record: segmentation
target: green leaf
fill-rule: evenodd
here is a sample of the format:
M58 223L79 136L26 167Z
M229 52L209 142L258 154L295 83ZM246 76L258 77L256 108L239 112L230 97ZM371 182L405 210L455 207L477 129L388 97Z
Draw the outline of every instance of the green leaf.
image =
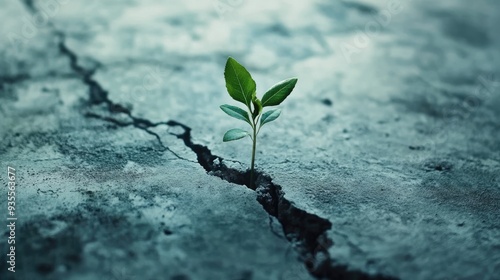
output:
M257 98L255 92L252 97L252 101L254 108L254 110L252 114L253 119L254 119L261 113L263 108L262 105L261 101Z
M249 107L252 99L252 95L256 90L256 84L247 70L233 58L229 57L226 63L225 68L224 74L226 83L226 87L229 94L235 100L243 103Z
M241 129L231 129L226 132L223 137L223 142L225 142L237 140L243 138L248 135L250 135L248 132Z
M274 109L263 113L260 123L261 128L264 124L275 120L280 116L281 110L281 109Z
M238 107L230 105L224 104L226 105L221 105L220 107L222 110L223 111L230 116L244 121L251 125L250 119L247 112L244 110Z
M280 82L275 85L265 93L262 99L262 107L270 106L274 106L278 105L291 93L295 86L297 82L297 78L292 78Z

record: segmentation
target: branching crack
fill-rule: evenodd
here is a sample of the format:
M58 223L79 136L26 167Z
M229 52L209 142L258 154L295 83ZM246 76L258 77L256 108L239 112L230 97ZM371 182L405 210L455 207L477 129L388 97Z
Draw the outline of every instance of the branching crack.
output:
M173 154L176 158L187 161L191 162L196 163L196 162L190 160L182 157L168 147L163 144L163 142L158 134L150 130L149 128L157 126L162 123L152 123L146 120L134 118L132 122L123 122L118 120L111 117L104 117L94 113L88 112L85 113L85 117L99 119L104 121L109 122L121 127L133 126L142 130L151 135L153 135L161 147L161 151L168 151Z
M132 122L121 122L112 118L88 114L86 116L97 118L122 126L128 126L132 125L141 129L163 125L171 127L180 127L183 132L178 134L170 133L183 141L184 145L189 148L196 154L199 165L203 167L208 174L236 184L243 185L256 191L258 201L269 215L273 216L280 222L285 236L294 246L311 275L319 279L347 279L366 280L377 279L382 280L395 278L379 275L372 275L356 270L351 270L345 265L337 264L330 256L328 249L333 243L326 233L332 226L331 222L316 215L307 212L294 206L292 202L286 199L282 187L273 183L272 178L259 171L256 172L257 178L256 189L249 184L250 176L249 170L243 171L228 167L224 162L223 158L213 154L208 147L193 142L191 134L192 129L188 126L175 120L155 123L145 119L136 118L128 110L123 112L129 116ZM110 109L115 107L124 108L113 103L106 98L108 104L113 104ZM154 134L160 142L160 136ZM278 235L270 225L274 234Z
M52 26L60 40L58 45L60 52L68 58L72 69L89 88L89 101L90 105L106 104L109 112L113 114L122 113L128 116L130 122L123 122L110 117L105 117L92 113L85 113L86 117L99 119L123 127L132 126L140 129L154 136L163 148L181 159L187 160L178 155L163 144L159 135L149 129L162 125L170 127L179 127L184 131L179 134L169 133L179 139L196 154L198 164L202 166L209 175L216 176L228 182L246 186L254 190L257 195L257 200L267 212L278 220L282 227L284 235L294 246L311 275L319 279L396 279L381 275L372 275L361 271L351 270L345 265L337 264L331 257L328 250L334 243L328 237L326 232L333 226L330 221L295 207L291 201L287 200L281 186L273 183L271 177L259 171L256 172L256 188L252 188L249 183L250 175L249 170L243 171L228 167L224 162L223 158L212 154L209 148L193 142L191 134L192 129L186 125L174 120L154 123L148 120L133 116L130 110L120 104L112 102L108 97L108 93L93 77L96 69L86 69L78 64L78 56L65 45L65 36L63 32L58 31ZM30 12L36 11L32 1L24 0L25 4Z

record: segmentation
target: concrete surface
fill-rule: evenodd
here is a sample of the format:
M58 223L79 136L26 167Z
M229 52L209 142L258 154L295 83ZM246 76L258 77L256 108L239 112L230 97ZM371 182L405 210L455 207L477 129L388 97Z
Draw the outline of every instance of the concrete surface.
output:
M2 169L12 165L17 171L17 273L6 271L7 234L1 243L0 279L486 279L499 279L500 271L500 36L500 5L495 1L340 1L185 1L123 1L108 3L97 1L3 1L1 6L0 77L0 158ZM250 141L222 143L222 134L228 129L245 125L224 115L217 106L225 103L234 104L225 91L222 66L230 55L247 67L257 82L258 95L278 81L293 76L300 78L295 90L282 105L282 117L262 129L257 147L258 187L255 191L244 186L250 153ZM2 191L0 217L7 217L7 191ZM2 171L2 186L7 187L7 173Z

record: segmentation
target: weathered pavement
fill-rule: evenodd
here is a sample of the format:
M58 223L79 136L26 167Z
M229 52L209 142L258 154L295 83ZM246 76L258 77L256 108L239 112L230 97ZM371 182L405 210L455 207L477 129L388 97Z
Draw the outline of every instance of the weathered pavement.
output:
M2 1L0 56L0 160L3 169L13 165L17 171L17 201L18 211L16 275L6 271L7 239L1 241L0 279L371 279L496 279L500 273L500 69L499 4L494 1L362 1L317 1L300 3L248 1L219 2L127 1L103 4L98 1L24 2ZM260 187L255 191L242 186L249 157L250 142L221 143L225 130L243 125L218 110L220 104L231 103L223 84L223 66L229 54L247 66L256 81L259 94L275 82L294 75L300 79L296 89L284 104L281 119L262 129L257 156ZM6 195L0 198L0 217L7 217ZM6 172L2 172L2 185L7 187Z

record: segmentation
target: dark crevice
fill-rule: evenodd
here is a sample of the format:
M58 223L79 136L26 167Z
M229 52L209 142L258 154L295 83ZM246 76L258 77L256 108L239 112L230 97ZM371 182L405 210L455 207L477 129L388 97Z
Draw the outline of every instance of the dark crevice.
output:
M307 212L294 206L291 201L287 200L281 186L273 183L271 177L259 171L256 172L256 188L250 186L250 170L243 171L228 167L224 162L223 158L213 154L208 147L193 142L191 134L192 129L188 126L175 120L155 123L145 119L140 119L132 116L131 112L126 112L133 122L120 122L114 119L87 115L122 126L128 126L132 125L142 129L161 125L172 127L179 127L184 131L180 134L170 133L183 141L184 145L189 148L196 154L198 163L204 168L207 174L218 177L226 181L250 188L257 192L257 200L269 215L273 216L280 222L285 236L294 246L311 275L319 279L355 279L359 280L378 279L397 279L382 275L372 275L356 270L350 270L347 265L337 264L331 257L327 249L333 245L333 241L328 237L326 232L333 227L331 222L316 215Z
M191 128L181 123L172 120L167 122L167 125L180 127L185 131L175 136L183 140L184 144L196 153L199 164L211 175L219 177L229 182L246 186L256 191L258 201L268 214L276 218L282 226L286 238L295 246L311 275L319 279L396 279L391 277L380 275L371 275L360 271L350 270L346 265L336 264L330 255L327 249L333 245L333 241L329 239L326 232L333 226L330 221L296 207L286 198L281 186L273 183L271 177L259 171L256 172L256 188L252 188L249 183L249 171L242 171L227 167L224 163L224 159L215 155L205 146L193 143L191 136Z
M276 218L281 225L285 236L294 246L311 275L319 279L356 279L360 280L377 279L397 279L382 275L372 275L356 270L350 270L347 265L337 264L331 257L327 249L333 245L333 241L328 237L326 232L333 227L331 222L316 215L307 212L294 206L292 202L286 199L282 187L272 182L272 178L260 171L256 171L256 188L251 188L249 183L250 175L249 170L243 171L228 167L224 162L223 158L213 154L208 147L193 142L191 134L192 129L186 125L174 120L170 120L166 122L154 123L147 120L141 120L150 126L165 125L171 127L179 127L184 131L179 134L170 133L183 141L185 145L196 154L198 163L202 166L209 175L215 176L232 183L243 185L256 191L258 201L268 214ZM134 123L120 122L111 118L97 117L101 119L122 126L134 125Z
M286 237L296 248L311 275L319 279L397 279L382 275L371 275L361 271L351 270L345 265L337 264L330 256L328 249L334 242L328 237L326 232L332 228L332 222L298 208L286 199L282 187L272 182L272 178L260 171L256 172L256 188L251 188L249 182L249 170L242 171L227 167L224 163L224 159L215 155L205 146L193 143L191 136L191 128L181 123L171 120L166 123L170 126L179 126L185 131L175 136L183 140L184 144L196 153L199 164L211 175L219 177L229 182L246 186L256 191L258 201L268 214L276 218L281 224Z
M64 32L54 31L60 40L59 45L60 52L68 58L72 69L89 88L89 105L106 104L108 110L111 114L120 113L126 114L131 122L123 122L110 117L104 117L91 113L86 113L86 117L99 119L122 127L133 126L155 136L161 146L179 158L180 157L163 144L159 135L149 130L149 128L165 125L169 127L179 127L184 131L179 134L169 133L183 141L184 145L190 149L196 154L198 163L202 166L209 175L216 176L228 182L246 186L256 191L257 200L268 213L280 222L285 236L294 246L311 275L319 279L395 279L395 278L379 275L371 275L357 270L349 270L347 266L335 263L327 249L333 245L326 232L333 227L330 221L295 207L291 201L287 200L281 186L273 183L271 177L259 171L256 172L256 184L254 189L249 183L250 171L243 171L228 167L224 162L223 158L212 154L209 148L193 142L191 134L192 129L186 125L174 120L170 120L166 122L154 122L133 116L130 110L119 104L112 102L108 97L108 92L92 77L96 69L86 69L79 65L77 55L66 46ZM35 11L32 0L24 0L25 4L31 12Z
M208 147L199 144L195 144L192 140L191 133L191 128L181 123L174 120L171 120L165 123L171 127L179 127L183 129L183 133L179 134L172 134L183 141L185 145L193 151L197 156L197 161L205 170L209 174L220 178L229 182L250 187L249 181L250 177L250 172L248 171L244 172L228 167L223 163L224 159L223 158L212 154Z
M87 85L88 89L90 105L98 105L103 103L107 105L108 111L111 113L125 113L131 120L131 122L124 123L110 117L103 117L93 113L86 113L85 117L95 118L110 122L119 126L127 126L131 125L142 130L156 138L163 151L168 151L173 154L176 158L193 162L180 156L168 147L164 145L158 134L148 129L163 124L161 123L152 123L151 121L144 119L135 117L132 115L130 110L120 104L112 102L108 97L108 92L102 88L102 87L96 80L92 79L96 69L86 69L78 64L78 56L65 45L65 35L61 32L57 31L56 34L59 38L59 51L69 59L71 69L78 75L79 75L83 83Z
M196 154L198 163L203 167L208 174L218 177L228 182L246 186L256 191L258 201L268 213L279 221L286 237L295 247L311 275L319 279L392 279L394 278L379 275L371 275L360 271L350 270L346 265L336 264L331 258L327 249L334 244L328 237L326 233L332 226L331 222L316 215L307 212L294 206L290 201L285 198L281 186L274 184L271 178L259 171L256 172L256 188L251 187L249 183L250 172L237 170L226 165L223 158L212 154L209 148L193 142L191 134L191 128L186 125L174 120L155 123L145 119L134 117L131 112L120 104L116 104L108 99L107 92L96 82L88 76L84 81L89 86L90 94L90 101L92 105L103 103L107 103L109 112L114 113L124 113L130 118L132 122L122 122L109 117L103 117L87 112L86 117L97 118L121 126L133 126L143 130L155 136L161 145L178 157L175 153L162 144L161 139L158 134L151 132L148 128L163 125L182 128L183 132L179 134L170 133L179 139ZM71 54L71 63L77 66L77 57L62 44L65 53ZM74 70L83 73L90 73L79 67Z
M80 76L83 82L88 86L89 90L89 102L93 105L97 105L102 103L106 103L111 112L129 112L128 110L120 105L115 104L108 99L108 92L101 87L101 85L92 78L94 73L96 69L87 70L82 67L78 64L78 59L77 55L68 48L65 43L65 37L63 33L57 32L56 33L60 39L59 44L59 51L64 55L70 60L70 66L73 71Z

